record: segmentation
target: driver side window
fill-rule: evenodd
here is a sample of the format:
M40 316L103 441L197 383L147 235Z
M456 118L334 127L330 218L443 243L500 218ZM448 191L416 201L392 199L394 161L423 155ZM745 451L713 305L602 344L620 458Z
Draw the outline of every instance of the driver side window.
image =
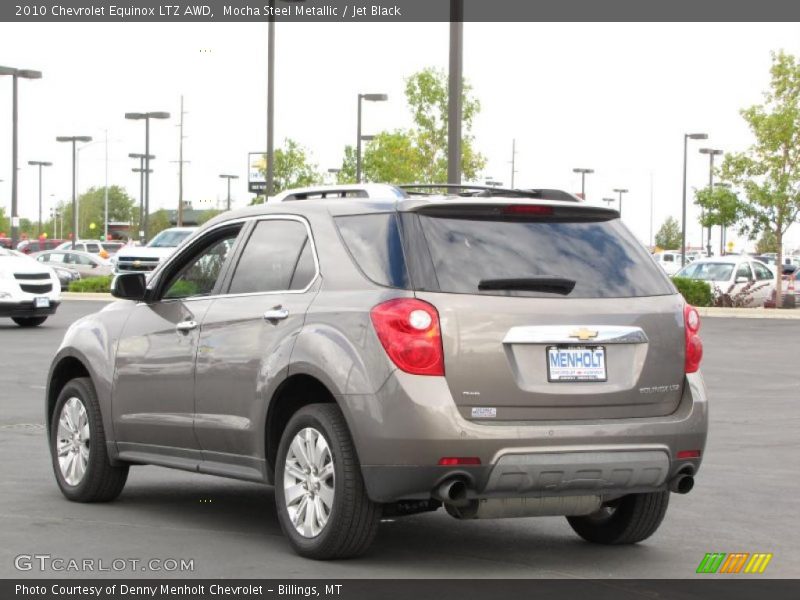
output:
M226 233L220 238L195 256L171 278L162 299L180 299L210 295L214 289L227 259L233 247L239 232L239 228Z

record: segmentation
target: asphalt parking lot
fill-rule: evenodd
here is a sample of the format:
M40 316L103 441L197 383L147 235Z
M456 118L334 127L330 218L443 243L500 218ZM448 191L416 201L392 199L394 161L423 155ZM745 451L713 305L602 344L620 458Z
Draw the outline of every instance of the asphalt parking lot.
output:
M98 309L103 303L68 300L43 327L24 331L5 318L0 321L0 442L3 492L0 496L0 577L60 577L80 574L15 570L14 558L21 554L47 554L60 558L149 559L194 559L194 572L168 572L169 577L378 578L476 577L481 578L691 578L706 552L772 552L774 556L763 577L800 577L800 539L796 516L800 485L797 462L800 451L800 370L797 363L800 320L705 318L702 331L705 347L704 372L712 403L710 439L694 491L686 496L673 495L665 523L652 539L633 547L599 547L581 541L562 518L460 522L440 511L384 523L368 556L355 560L321 563L296 557L284 539L276 518L272 488L155 467L135 467L119 500L109 504L75 504L64 500L54 483L43 430L43 396L48 364L68 325L78 317ZM158 576L162 574L129 569L106 576Z

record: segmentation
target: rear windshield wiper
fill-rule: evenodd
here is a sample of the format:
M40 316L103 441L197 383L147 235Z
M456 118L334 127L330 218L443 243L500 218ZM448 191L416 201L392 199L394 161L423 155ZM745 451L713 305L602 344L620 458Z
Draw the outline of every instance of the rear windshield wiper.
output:
M478 290L504 290L527 291L535 291L565 295L571 293L576 283L575 280L554 276L539 276L541 277L523 278L509 278L487 279L481 280L478 285Z

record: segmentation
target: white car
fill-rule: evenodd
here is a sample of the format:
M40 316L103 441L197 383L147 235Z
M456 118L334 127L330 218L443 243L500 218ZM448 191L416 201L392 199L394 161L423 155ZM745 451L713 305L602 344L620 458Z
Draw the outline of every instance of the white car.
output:
M735 306L738 301L742 306L753 307L761 307L771 297L776 285L776 276L770 268L763 263L748 256L734 255L717 257L701 258L687 265L677 273L675 277L681 277L708 282L715 296L725 295L732 300Z
M177 227L164 230L159 233L145 246L125 246L118 251L113 262L115 273L136 272L148 273L154 270L161 261L173 254L177 247L195 231L197 227Z
M54 270L27 257L23 257L5 249L0 249L0 317L10 318L20 327L34 327L40 325L51 315L55 313L60 302L61 286Z
M669 276L675 275L681 268L681 253L674 251L662 251L653 254L653 258Z

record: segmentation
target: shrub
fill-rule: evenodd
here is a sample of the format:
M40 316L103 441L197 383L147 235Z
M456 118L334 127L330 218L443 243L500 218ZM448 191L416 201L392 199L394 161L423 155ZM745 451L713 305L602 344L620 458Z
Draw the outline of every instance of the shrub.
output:
M69 292L88 293L109 293L112 277L113 276L104 276L92 277L71 282L69 286Z
M712 306L714 299L711 288L708 282L681 277L673 277L672 280L675 286L682 295L688 304L699 307Z

